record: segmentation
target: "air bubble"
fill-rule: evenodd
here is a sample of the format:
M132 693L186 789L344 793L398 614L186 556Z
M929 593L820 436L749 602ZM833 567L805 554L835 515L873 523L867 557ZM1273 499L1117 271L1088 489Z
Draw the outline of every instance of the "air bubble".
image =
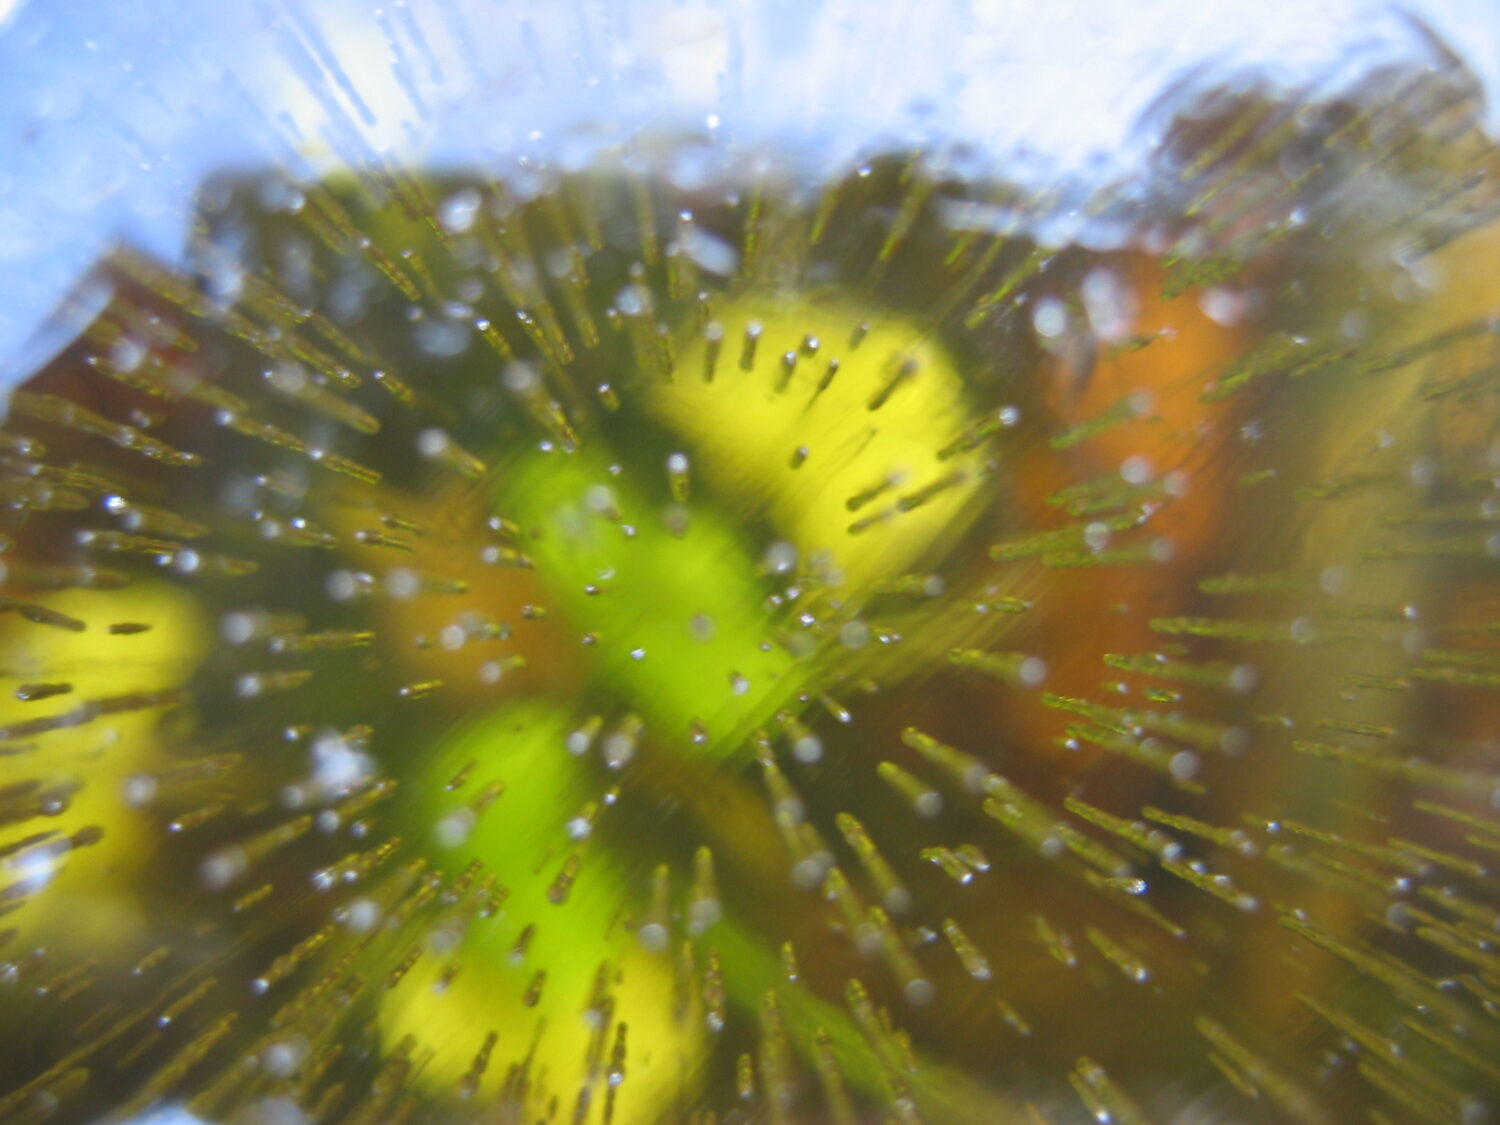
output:
M456 848L464 844L469 838L477 823L477 815L471 808L461 808L439 820L434 830L434 838L439 845L446 848Z
M473 226L482 203L482 197L476 188L466 188L448 195L439 205L438 217L445 229L452 233L462 234L468 232Z
M796 566L798 555L797 549L793 544L783 541L777 541L768 547L763 556L763 565L770 574L785 574L791 572Z
M1068 315L1066 307L1059 299L1049 297L1038 301L1032 313L1032 325L1039 335L1049 340L1059 338L1068 328Z

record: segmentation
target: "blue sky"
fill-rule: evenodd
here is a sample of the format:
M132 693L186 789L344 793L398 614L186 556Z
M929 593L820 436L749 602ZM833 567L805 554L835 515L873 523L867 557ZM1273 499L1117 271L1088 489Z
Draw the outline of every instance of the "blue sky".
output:
M1175 78L1200 66L1251 66L1293 84L1343 58L1351 74L1380 59L1420 50L1421 36L1383 0L1020 0L927 0L879 5L851 0L138 0L0 0L0 386L24 377L56 342L35 340L50 312L112 241L124 239L169 259L180 253L195 184L219 166L328 165L363 146L411 158L503 164L523 151L564 152L588 131L616 138L655 124L691 125L837 162L890 136L960 135L997 154L1025 148L1033 175L1119 175L1140 147L1129 142L1138 116ZM1500 78L1500 7L1491 0L1426 0L1411 4L1492 87Z

